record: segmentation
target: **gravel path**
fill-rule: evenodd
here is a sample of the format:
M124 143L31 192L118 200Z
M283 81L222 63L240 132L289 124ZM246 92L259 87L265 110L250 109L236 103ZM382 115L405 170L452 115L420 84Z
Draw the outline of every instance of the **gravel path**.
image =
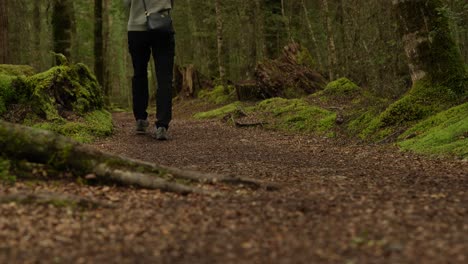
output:
M464 161L432 160L400 152L390 146L371 146L340 142L333 140L267 131L255 128L237 129L212 121L175 120L171 128L171 141L157 142L148 135L134 136L132 115L121 113L114 115L116 131L115 136L93 144L99 149L129 157L166 165L203 171L251 177L276 183L283 187L279 191L253 190L220 186L215 187L226 193L226 197L212 198L198 195L180 196L168 193L119 187L88 186L70 182L19 182L12 186L0 185L0 193L13 193L23 191L68 193L112 203L116 208L85 209L47 205L0 204L0 263L270 263L468 263L468 163Z

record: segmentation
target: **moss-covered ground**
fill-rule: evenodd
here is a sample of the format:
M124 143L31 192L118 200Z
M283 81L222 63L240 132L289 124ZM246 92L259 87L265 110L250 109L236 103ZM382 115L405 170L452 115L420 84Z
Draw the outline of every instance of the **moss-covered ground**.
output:
M341 78L328 84L325 89L302 99L271 98L252 105L236 102L228 104L216 109L195 114L195 118L202 119L222 119L229 115L237 118L239 113L246 114L260 120L264 127L277 130L302 132L333 137L338 133L372 142L379 141L392 135L390 142L396 142L402 149L430 155L445 155L468 158L468 103L451 108L457 101L456 94L443 87L431 86L424 82L420 82L407 94L392 104L389 100L377 97L365 90L346 78Z
M0 156L0 183L10 183L15 182L17 176L11 175L10 169L11 167L11 161L4 157Z
M248 113L250 115L254 115L262 120L266 128L284 131L291 131L311 133L315 133L332 137L334 136L333 128L336 120L336 113L316 106L310 105L306 100L302 99L271 98L260 102L253 106L246 106L239 102L235 102L217 109L201 113L197 113L194 117L200 119L205 119L216 118L220 119L228 115L239 111Z
M233 86L227 85L217 85L211 90L206 89L200 91L197 97L210 103L217 104L226 104L226 103L235 101L236 94L235 93L235 89Z
M0 64L0 74L16 76L30 76L35 74L35 70L33 67L26 65L14 65L4 64Z
M110 136L113 131L112 116L108 111L102 110L97 110L84 114L84 116L75 121L66 121L65 119L61 119L49 122L42 122L33 124L32 126L43 129L53 131L72 138L82 143L89 143L100 137Z
M402 149L432 155L450 155L462 158L468 158L468 103L467 103L454 107L430 117L425 120L418 123L400 136L401 142L397 143Z

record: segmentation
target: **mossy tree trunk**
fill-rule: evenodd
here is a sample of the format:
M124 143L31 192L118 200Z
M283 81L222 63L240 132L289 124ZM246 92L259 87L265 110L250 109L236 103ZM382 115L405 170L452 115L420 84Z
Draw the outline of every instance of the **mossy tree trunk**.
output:
M53 42L54 52L63 54L68 58L70 58L71 54L72 39L73 23L73 1L69 0L54 0L53 5L52 23L53 29Z
M7 0L2 0L0 3L0 64L6 64L7 62L8 48L8 17Z
M460 52L453 39L450 33L449 20L445 9L441 0L392 0L399 19L400 32L404 43L404 48L407 56L413 84L421 80L426 79L432 84L447 87L458 94L463 94L467 92L466 81L466 70Z

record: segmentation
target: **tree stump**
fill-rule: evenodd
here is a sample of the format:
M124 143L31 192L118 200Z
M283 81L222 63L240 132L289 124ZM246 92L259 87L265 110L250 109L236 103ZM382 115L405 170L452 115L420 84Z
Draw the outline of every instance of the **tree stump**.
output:
M201 89L213 86L211 80L197 70L194 65L190 64L185 66L176 66L174 72L174 93L178 95L183 98L194 98Z

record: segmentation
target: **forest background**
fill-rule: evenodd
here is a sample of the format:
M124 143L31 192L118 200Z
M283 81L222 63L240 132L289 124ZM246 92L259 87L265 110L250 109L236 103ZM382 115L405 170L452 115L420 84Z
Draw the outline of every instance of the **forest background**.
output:
M411 87L411 79L395 13L391 1L375 0L364 1L348 0L215 0L207 1L177 0L173 14L176 32L176 64L181 65L193 64L203 75L217 78L222 70L225 79L235 82L252 78L257 63L263 60L276 58L282 51L283 47L293 41L300 43L309 50L313 58L314 67L329 80L345 77L380 96L394 99L398 98ZM107 97L111 103L126 108L130 105L132 68L128 52L126 33L127 13L121 1L101 0L90 1L78 0L40 0L34 1L18 0L14 1L2 0L0 7L0 25L2 46L9 48L0 51L0 64L27 64L33 66L38 72L49 69L55 62L51 51L62 49L72 62L82 62L94 69ZM444 0L444 10L450 18L451 31L466 64L468 58L468 21L468 8L465 0ZM223 44L221 52L217 52L220 39ZM222 28L218 26L222 19Z

